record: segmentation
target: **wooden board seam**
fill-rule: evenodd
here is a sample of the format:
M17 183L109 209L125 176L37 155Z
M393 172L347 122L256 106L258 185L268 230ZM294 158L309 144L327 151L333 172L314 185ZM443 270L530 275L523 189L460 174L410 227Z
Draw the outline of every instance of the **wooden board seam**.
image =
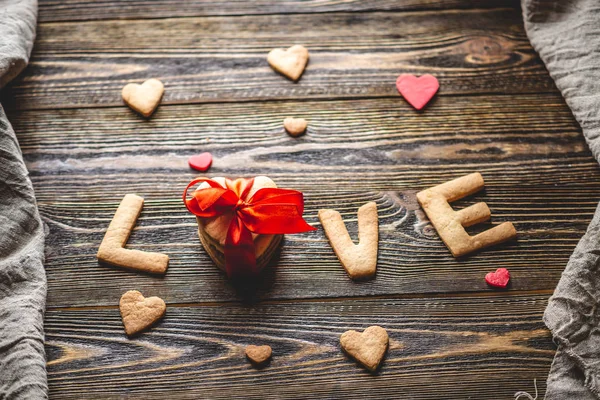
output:
M420 14L438 12L442 11L451 13L468 12L497 11L511 11L519 8L518 7L496 7L486 8L482 7L462 8L444 8L440 9L431 7L432 8L422 7L424 8L404 9L400 8L388 9L358 10L337 10L309 12L274 12L264 13L242 14L230 13L232 14L215 14L176 16L154 17L118 18L85 19L71 20L60 20L46 21L39 22L39 26L48 25L54 25L80 23L105 21L107 22L116 21L121 22L147 20L189 19L194 18L204 18L223 17L223 18L272 16L283 15L283 16L306 15L343 14L359 14L363 15L377 13L391 13Z
M490 289L490 291L464 292L411 293L388 295L360 296L344 296L320 298L319 297L309 298L299 298L277 299L261 300L254 303L249 303L236 300L225 301L189 302L166 303L171 308L212 307L238 305L250 305L254 306L263 305L293 304L304 303L325 303L346 301L377 300L405 300L450 298L454 299L480 297L484 297L488 298L493 297L540 295L546 295L550 296L554 291L550 289L506 291ZM69 306L49 306L46 310L53 311L78 311L119 309L118 303L114 305L84 306L71 307Z
M213 105L239 103L255 104L295 102L296 103L313 103L337 101L383 100L396 99L403 101L402 97L400 94L391 96L386 95L376 96L328 97L309 98L283 97L275 99L271 98L258 99L256 98L250 98L246 99L242 98L224 98L214 101L207 99L200 99L188 101L165 101L160 103L159 108L173 106L200 105L204 105L208 104ZM76 104L57 107L49 106L41 106L22 108L13 108L10 104L4 108L8 112L17 112L43 110L56 110L101 109L112 109L116 108L127 107L124 103L83 104ZM461 94L457 93L439 93L434 97L457 98L486 97L484 96L515 97L514 93L479 92L477 93ZM524 91L519 94L526 95L555 95L559 93L558 90L547 90L545 91ZM404 107L403 103L398 107ZM167 92L168 87L164 88Z

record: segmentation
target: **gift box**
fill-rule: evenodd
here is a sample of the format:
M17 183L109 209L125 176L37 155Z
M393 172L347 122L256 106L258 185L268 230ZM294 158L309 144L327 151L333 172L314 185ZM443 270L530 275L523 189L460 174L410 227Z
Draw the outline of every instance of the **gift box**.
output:
M303 220L302 216L304 203L302 193L293 190L281 189L268 177L259 176L255 178L231 180L221 177L211 179L199 178L192 181L184 192L184 202L189 211L196 216L200 241L215 264L227 273L229 277L251 276L256 275L268 264L278 249L284 234L316 230ZM189 190L198 184L198 186L188 199Z
M225 214L209 218L204 218L197 216L199 238L205 249L217 266L225 272L225 245L228 228L234 215L232 211ZM259 272L267 265L280 245L283 235L264 235L252 233L255 248L256 266ZM254 178L254 182L247 196L250 199L259 189L266 188L277 188L276 184L269 178L264 176L259 176ZM227 183L226 178L221 177L211 178L223 187L227 187ZM240 187L246 184L246 180L237 180L240 182L231 182L232 186L240 185ZM211 187L205 182L199 185L198 189L203 189Z

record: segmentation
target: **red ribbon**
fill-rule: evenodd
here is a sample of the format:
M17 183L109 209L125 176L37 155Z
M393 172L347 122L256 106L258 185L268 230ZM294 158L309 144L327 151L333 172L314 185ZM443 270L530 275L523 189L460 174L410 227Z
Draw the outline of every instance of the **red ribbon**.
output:
M306 223L302 217L304 207L303 194L297 191L277 188L260 188L249 200L247 197L254 183L254 179L238 179L234 181L226 179L226 189L217 182L206 178L197 178L190 182L183 193L183 201L190 212L201 218L209 218L229 213L233 214L227 233L224 250L226 265L226 271L229 277L257 275L256 256L252 233L269 235L295 233L317 230ZM205 181L211 187L196 190L188 200L187 193L192 186Z

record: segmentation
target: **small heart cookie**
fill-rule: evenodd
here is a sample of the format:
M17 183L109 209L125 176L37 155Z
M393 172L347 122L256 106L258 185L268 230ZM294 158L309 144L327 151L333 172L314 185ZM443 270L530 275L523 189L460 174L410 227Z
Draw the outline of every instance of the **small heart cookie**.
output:
M149 117L154 111L160 102L161 99L164 92L164 85L159 79L150 79L141 84L130 83L123 87L122 92L122 97L125 103L131 108L146 117Z
M402 74L397 78L396 85L399 92L415 109L420 110L429 102L439 89L439 82L434 76L427 74L417 77L411 74Z
M248 345L245 349L245 353L247 357L250 361L256 365L262 365L267 362L270 358L272 354L272 350L270 346L266 345L259 346L253 345Z
M295 45L286 50L282 49L273 49L268 55L267 60L273 69L294 81L298 80L302 74L305 68L309 58L308 50L303 46L299 45Z
M290 136L297 137L301 135L306 131L307 125L307 121L302 118L297 118L289 117L284 119L283 124L285 129Z
M340 343L344 351L360 363L371 372L375 371L378 367L384 356L387 350L389 341L388 334L384 328L377 326L370 326L361 333L354 330L350 330L341 335Z
M505 268L499 268L494 272L489 272L485 277L486 282L490 285L495 287L502 288L506 288L508 284L510 279L510 275L509 271Z
M119 306L125 331L128 336L132 336L146 329L162 318L166 311L166 305L164 301L158 297L151 297L145 298L139 291L131 290L122 295Z
M210 167L212 163L212 157L211 153L205 152L200 154L189 157L188 162L190 167L201 172L207 171Z

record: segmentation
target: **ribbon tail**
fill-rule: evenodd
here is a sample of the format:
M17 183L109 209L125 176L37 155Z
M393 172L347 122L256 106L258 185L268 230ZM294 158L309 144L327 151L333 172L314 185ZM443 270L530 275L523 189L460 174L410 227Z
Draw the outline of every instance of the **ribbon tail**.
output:
M226 271L229 278L243 278L257 275L258 273L256 262L255 248L252 234L239 218L235 216L230 223L226 237L224 253L225 253Z
M250 205L242 209L240 213L240 219L242 219L244 224L251 232L259 234L281 234L298 233L317 230L307 223L303 218L295 204L259 204L257 205Z

